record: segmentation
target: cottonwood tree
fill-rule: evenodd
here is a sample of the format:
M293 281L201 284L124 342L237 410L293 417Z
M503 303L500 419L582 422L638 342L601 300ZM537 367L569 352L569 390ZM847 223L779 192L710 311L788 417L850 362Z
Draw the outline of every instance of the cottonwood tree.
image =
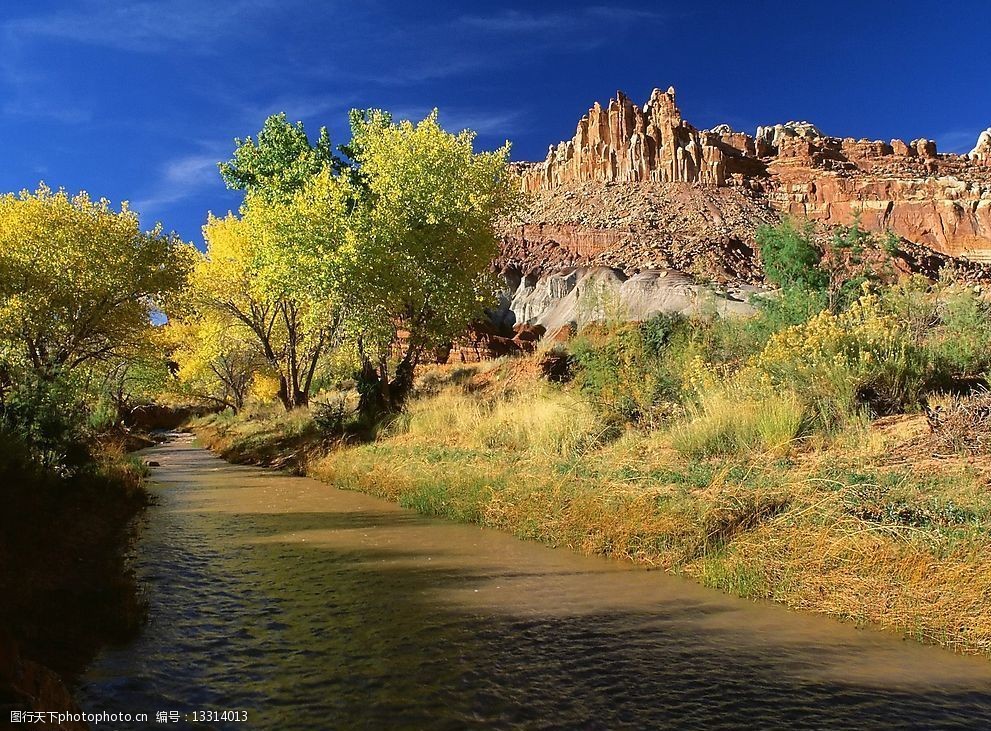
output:
M207 251L194 266L187 295L187 324L196 323L192 331L199 334L225 332L225 337L252 344L279 380L278 397L287 410L307 404L319 360L333 338L335 319L326 298L309 297L312 288L300 286L285 263L282 254L291 250L291 242L282 238L306 228L306 210L301 196L283 204L250 195L241 216L210 217L204 229ZM189 355L198 351L195 346L179 353ZM188 362L179 364L189 371ZM236 357L230 349L225 355Z
M152 313L182 287L194 258L194 249L171 234L164 234L160 226L143 233L137 215L125 204L116 212L105 199L94 201L85 192L72 196L61 190L54 192L43 185L36 191L0 196L0 347L9 361L23 361L39 378L51 379L61 371L75 369L95 361L113 359L143 345Z
M373 110L351 114L353 140L348 147L357 170L355 204L347 224L352 240L342 267L349 285L341 288L347 327L360 361L361 410L368 415L400 407L412 388L414 369L425 351L464 333L470 322L482 315L483 307L494 300L495 284L489 268L498 251L494 222L517 204L519 193L507 170L509 143L494 152L474 152L474 132L449 133L440 127L436 110L419 123L394 122L387 113Z
M183 320L177 319L169 323L167 330L173 343L172 355L177 365L178 393L182 396L238 411L243 407L255 376L268 370L268 365L261 354L257 343L236 328L231 328L220 318L202 317L190 317Z
M329 168L337 173L344 163L334 153L326 127L320 129L316 144L311 144L301 122L289 123L285 112L268 117L255 141L249 136L244 139L236 138L233 158L219 164L220 173L228 187L235 190L244 190L246 194L260 196L269 201L288 197L306 185L312 177Z
M208 251L191 278L197 316L213 318L255 339L267 361L279 375L281 399L288 409L307 403L318 361L332 347L349 349L357 361L362 413L369 418L400 407L410 392L414 370L425 351L460 335L494 298L495 282L488 268L499 251L493 223L518 203L518 190L507 170L509 144L493 152L474 152L474 133L448 134L439 125L436 111L419 123L395 122L383 111L352 112L352 140L344 149L350 158L348 166L332 155L326 133L312 146L300 124L290 125L282 114L268 119L257 143L239 140L234 159L220 166L229 186L247 190L240 216L210 219L205 229Z

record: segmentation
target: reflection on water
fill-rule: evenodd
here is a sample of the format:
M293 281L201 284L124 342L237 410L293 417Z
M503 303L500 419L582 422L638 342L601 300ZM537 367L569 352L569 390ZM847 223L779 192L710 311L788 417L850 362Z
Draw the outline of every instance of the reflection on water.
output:
M158 504L150 509L137 549L139 575L150 599L150 622L136 642L104 651L84 678L79 700L86 711L249 710L249 724L202 723L198 728L325 729L435 729L502 728L551 729L988 728L991 723L991 664L821 618L733 599L673 577L519 541L501 533L424 518L369 496L335 490L319 483L225 463L183 440L155 449Z

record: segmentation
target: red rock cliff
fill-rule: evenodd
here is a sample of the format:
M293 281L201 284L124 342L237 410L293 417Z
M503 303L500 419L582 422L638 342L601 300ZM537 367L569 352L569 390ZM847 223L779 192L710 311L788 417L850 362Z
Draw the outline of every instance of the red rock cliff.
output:
M801 216L827 225L851 223L858 213L863 227L875 231L890 230L907 241L929 247L945 255L991 262L991 129L983 132L969 155L940 154L930 139L878 141L828 137L807 121L758 128L754 136L722 126L704 132L685 122L676 104L673 87L666 92L656 90L641 108L620 93L604 108L597 103L580 119L574 138L551 147L546 161L522 168L522 186L539 198L588 184L629 184L633 188L650 185L656 197L656 185L687 184L701 188L737 189L750 207L761 201L779 214ZM660 229L665 221L626 221L621 229L608 226L589 229L574 225L555 234L566 245L573 241L577 257L629 240L629 231ZM540 217L542 206L537 205L526 223L532 226L554 222ZM753 224L764 222L765 216L752 215ZM713 230L714 241L726 233Z

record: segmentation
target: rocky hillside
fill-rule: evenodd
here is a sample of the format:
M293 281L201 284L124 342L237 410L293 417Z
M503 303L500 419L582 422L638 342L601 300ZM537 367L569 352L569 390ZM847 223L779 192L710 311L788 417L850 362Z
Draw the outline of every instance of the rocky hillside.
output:
M807 121L759 127L753 135L723 126L700 131L683 119L672 89L655 91L641 108L620 92L605 108L597 102L579 122L573 138L551 147L545 162L519 165L523 189L532 194L531 205L522 218L505 224L501 269L525 276L577 266L609 266L628 274L657 269L674 269L717 281L759 281L760 270L753 254L755 228L787 214L828 225L850 224L859 213L862 227L875 231L890 230L902 238L908 265L937 266L952 257L976 262L991 261L991 129L983 133L969 155L940 154L931 140L870 141L829 137Z
M615 182L581 181L548 188L533 195L525 218L504 227L502 268L528 273L560 269L569 266L609 266L631 274L646 270L680 270L704 278L752 281L760 276L753 257L753 238L757 225L776 222L777 218L763 197L745 188L705 187L682 182L647 182L627 184Z

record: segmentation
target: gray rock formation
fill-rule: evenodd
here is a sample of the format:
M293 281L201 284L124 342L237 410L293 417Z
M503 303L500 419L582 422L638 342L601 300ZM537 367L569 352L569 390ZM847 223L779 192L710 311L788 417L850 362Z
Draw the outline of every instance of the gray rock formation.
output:
M575 268L509 283L499 310L492 316L498 323L509 325L526 324L543 326L550 335L572 324L580 327L591 322L616 321L642 321L662 313L694 315L710 312L723 316L746 316L756 312L748 298L761 290L754 287L715 288L693 282L688 276L672 270L650 270L628 277L621 270L605 267Z

